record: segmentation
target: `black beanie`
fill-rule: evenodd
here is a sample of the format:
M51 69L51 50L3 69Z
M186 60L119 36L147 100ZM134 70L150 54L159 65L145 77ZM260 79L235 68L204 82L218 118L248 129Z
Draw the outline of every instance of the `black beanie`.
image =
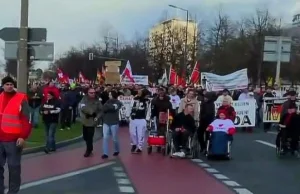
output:
M2 85L5 85L7 83L11 83L15 85L15 82L13 78L9 76L7 76L3 78L2 81Z

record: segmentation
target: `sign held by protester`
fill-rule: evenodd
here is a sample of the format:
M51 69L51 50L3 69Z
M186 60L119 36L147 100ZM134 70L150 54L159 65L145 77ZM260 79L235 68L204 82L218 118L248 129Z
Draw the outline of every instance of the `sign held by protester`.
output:
M236 118L234 122L235 126L238 127L254 127L256 123L256 109L255 100L241 100L237 101L234 101L232 102L232 106L235 110L236 114ZM223 104L220 102L215 102L215 107L217 113L218 108Z
M201 77L205 77L206 79L206 85L210 87L207 87L207 89L211 91L221 91L225 89L232 90L236 90L243 89L247 88L249 83L248 82L247 70L246 68L232 73L231 74L223 75L223 76L211 73L207 73L205 72L201 73Z
M133 75L134 83L134 84L139 85L148 85L149 81L148 83L148 76L144 75ZM121 84L128 85L129 85L133 84L128 77L124 77L122 80L122 76L120 76L121 82Z
M281 113L283 110L283 103L289 98L278 98L274 97L276 98L264 98L263 107L263 122L266 123L279 123L281 116L282 116ZM298 113L300 109L300 106L299 102L296 102L296 104L298 108Z
M105 63L106 69L105 76L106 74L105 83L108 84L119 84L120 82L120 77L119 68L121 65L121 61L106 61Z

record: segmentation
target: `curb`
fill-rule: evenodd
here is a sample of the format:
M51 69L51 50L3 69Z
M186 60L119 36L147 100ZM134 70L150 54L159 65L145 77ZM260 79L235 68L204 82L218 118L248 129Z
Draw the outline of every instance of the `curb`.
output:
M79 143L81 140L82 142L82 134L81 136L71 139L62 141L57 143L56 146L57 149L60 148L68 146L72 144ZM32 148L24 149L22 154L24 155L31 154L39 152L42 152L44 150L45 146L40 146Z

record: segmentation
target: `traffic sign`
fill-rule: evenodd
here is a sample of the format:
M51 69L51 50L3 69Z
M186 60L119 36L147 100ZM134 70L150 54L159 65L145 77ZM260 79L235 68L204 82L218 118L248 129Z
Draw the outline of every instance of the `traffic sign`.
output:
M20 29L15 27L6 27L0 30L0 39L2 39L4 41L19 41L19 37ZM35 41L43 41L43 42L47 40L47 29L45 28L29 28L28 31L28 42Z
M28 42L28 58L32 60L49 61L53 61L54 59L54 43L52 42ZM18 42L16 41L7 41L9 42L5 42L5 49L4 56L6 60L17 60L18 58Z
M267 62L277 62L278 60L281 62L290 62L291 42L292 42L290 37L274 36L265 36L264 51L263 60Z

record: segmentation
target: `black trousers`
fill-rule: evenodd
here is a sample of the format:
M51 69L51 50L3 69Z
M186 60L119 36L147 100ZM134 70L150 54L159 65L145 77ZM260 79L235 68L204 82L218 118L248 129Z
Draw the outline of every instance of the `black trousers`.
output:
M75 123L76 121L76 119L78 115L78 109L77 105L76 105L72 107L72 122Z
M16 146L16 142L0 142L0 194L4 194L4 168L6 161L8 165L9 177L9 190L8 194L17 194L19 191L21 183L21 159L22 149Z
M72 110L68 108L64 109L62 109L61 116L61 128L63 129L67 127L71 128L69 127L71 127L71 122Z
M208 126L209 125L204 124L200 124L200 125L197 132L198 138L200 144L201 150L205 150L206 148L207 141L209 137L209 132L206 131L206 130Z
M92 152L93 150L93 140L95 131L95 127L93 127L83 126L82 130L83 134L83 138L86 143L86 151L88 152Z
M189 132L187 131L183 132L179 131L180 132L173 131L172 135L173 139L173 142L175 149L176 152L180 151L180 147L181 145L184 150L186 147L189 135Z

